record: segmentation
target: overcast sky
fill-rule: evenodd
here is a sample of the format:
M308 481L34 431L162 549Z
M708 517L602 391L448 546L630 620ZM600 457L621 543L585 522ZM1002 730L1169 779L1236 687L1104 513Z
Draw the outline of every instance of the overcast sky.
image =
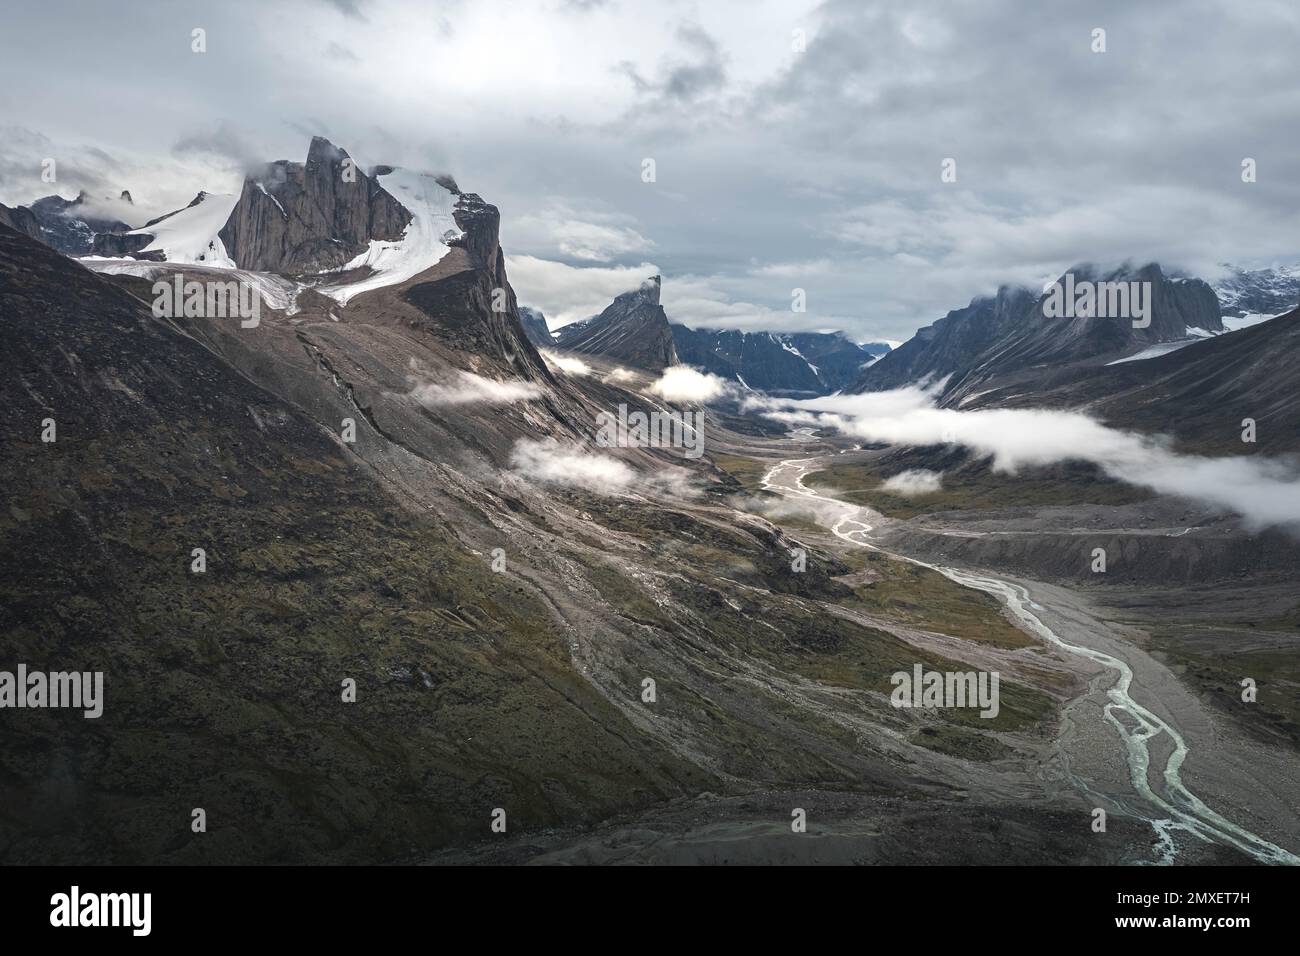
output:
M304 158L310 134L325 134L366 165L383 162L451 172L462 186L501 207L510 278L522 303L542 308L555 325L590 315L648 273L663 272L663 303L671 319L689 324L774 329L844 328L857 339L897 339L1004 282L1042 283L1078 261L1156 260L1209 278L1220 263L1300 262L1300 5L1292 0L1060 3L1044 0L956 2L579 0L436 2L425 0L130 0L122 3L45 1L6 7L0 31L0 202L26 202L53 190L39 181L42 158L57 159L59 193L132 191L142 220L188 202L197 190L237 191L243 171L259 160ZM806 289L807 312L790 311L794 288ZM207 53L191 52L195 27L206 29ZM1257 161L1257 182L1241 182L1244 158ZM956 182L941 182L941 163L956 159ZM643 160L654 159L656 182L643 182ZM1105 52L1093 52L1096 28L1105 29Z

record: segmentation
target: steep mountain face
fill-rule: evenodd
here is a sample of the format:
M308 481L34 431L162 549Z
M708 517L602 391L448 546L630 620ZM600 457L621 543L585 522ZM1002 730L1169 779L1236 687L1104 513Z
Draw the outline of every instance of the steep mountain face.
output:
M1300 265L1249 270L1237 269L1229 276L1214 284L1214 290L1221 304L1223 315L1234 317L1253 315L1276 316L1289 311L1300 304Z
M679 360L725 378L774 394L796 397L828 394L855 382L865 366L889 350L887 345L874 343L861 347L839 333L776 333L702 329L696 330L674 323L671 327Z
M281 160L246 178L239 199L219 235L227 256L240 268L292 274L339 268L367 250L372 240L398 240L411 220L411 213L375 179L357 168L345 151L319 136L312 139L305 164Z
M527 337L534 345L540 348L548 348L553 347L555 343L544 316L541 311L525 306L519 306L519 313L522 326Z
M1300 365L1293 359L1300 346L1300 309L1268 321L1201 341L1166 355L1089 370L1032 393L990 394L993 403L1006 406L1077 408L1090 412L1114 427L1174 435L1184 449L1210 454L1246 454L1285 455L1300 449ZM1241 440L1244 418L1256 421L1256 442L1247 444Z
M977 297L965 308L952 311L931 325L920 329L914 336L865 370L852 390L857 392L886 390L921 381L936 381L959 371L975 366L983 353L1022 322L1035 304L1035 296L1026 289L1003 287L992 297Z
M469 838L481 829L479 807L510 801L512 821L598 820L623 807L683 794L695 770L630 724L570 662L567 636L533 586L518 576L495 574L481 555L499 542L520 562L522 551L492 523L512 520L502 500L443 464L522 435L552 420L541 401L531 425L524 409L467 408L439 425L409 393L410 360L433 370L452 353L408 319L344 327L328 320L298 328L271 315L240 344L238 323L159 321L126 289L139 278L109 280L11 230L0 226L0 397L6 405L0 473L8 502L0 520L0 631L5 659L37 669L101 671L106 705L97 721L64 711L32 711L6 729L2 854L6 862L288 862L390 859ZM212 840L175 825L176 806L201 793ZM358 424L355 444L339 440L340 421L350 414ZM340 681L357 681L356 706L340 702ZM500 375L500 360L475 356L483 375ZM559 793L547 781L557 776L583 785ZM56 422L56 441L40 440L46 418ZM468 529L486 537L473 547L457 537ZM400 306L400 297L383 289L385 301L384 313ZM203 574L192 570L196 547L206 552Z
M115 219L98 217L88 211L89 198L83 190L71 201L54 194L37 200L28 207L40 225L42 240L55 249L69 255L83 255L92 252L95 236L100 233L127 232L131 227L126 223ZM121 199L129 204L130 194L124 191Z
M884 342L856 343L840 332L824 333L804 333L784 334L781 339L794 348L815 367L827 391L837 391L847 388L856 382L865 367L873 363L892 349Z
M1004 287L993 297L981 297L918 332L915 337L865 370L853 390L860 392L888 390L908 384L947 380L941 392L944 403L967 401L992 388L1005 387L1013 381L1023 385L1062 369L1077 366L1101 366L1159 343L1183 342L1198 334L1205 335L1225 331L1214 291L1202 280L1167 277L1156 263L1135 270L1126 268L1105 274L1080 266L1058 281L1065 288L1078 287L1083 283L1144 283L1149 292L1149 326L1135 329L1131 316L1049 315L1049 293Z
M563 327L556 335L556 345L562 349L605 356L638 368L658 370L678 362L672 330L660 302L661 278L654 276L642 283L638 289L620 295L598 316Z
M915 625L833 614L826 602L851 600L850 567L810 544L807 573L789 573L791 539L767 521L715 500L629 488L610 497L567 484L549 485L511 456L518 442L556 437L587 443L566 453L577 463L591 450L592 413L639 397L597 378L549 379L510 306L500 324L484 291L504 281L491 206L469 199L459 220L466 234L442 261L406 282L360 293L345 305L311 293L294 316L268 309L255 329L217 317L156 320L135 292L149 287L138 274L103 276L0 226L0 390L6 507L0 515L0 636L5 658L39 670L102 671L107 702L101 719L57 710L23 711L6 727L0 853L5 863L233 863L378 862L473 850L498 805L524 839L665 807L695 817L694 801L763 798L784 809L797 791L836 790L864 816L903 831L922 804L941 835L991 826L988 812L946 795L984 779L981 769L915 742L881 692L887 674L902 668L970 669L940 650L914 644ZM1017 673L1004 676L999 736L1037 731L1053 700ZM1052 815L1029 803L999 812L1032 824L1063 860L1088 855L1096 841L1061 844ZM448 395L469 371L481 381L536 389L514 401ZM645 449L605 449L644 471L662 472L666 461ZM775 694L771 673L797 674L807 693ZM649 714L640 695L645 674L667 690ZM1033 671L1058 690L1070 675L1038 661ZM991 598L983 610L993 631L1009 629ZM209 832L192 834L188 811L203 806ZM40 441L45 418L57 421L57 441ZM915 859L915 846L899 845L886 859ZM961 729L937 713L934 733ZM719 681L720 666L753 679ZM229 274L210 267L186 267L197 276ZM339 692L355 680L355 702Z
M30 208L21 206L11 208L0 203L0 223L16 231L33 238L44 241L39 221Z
M753 333L734 330L695 330L674 323L671 328L679 361L752 388L777 394L798 395L820 394L822 383L815 368L805 359L770 333Z

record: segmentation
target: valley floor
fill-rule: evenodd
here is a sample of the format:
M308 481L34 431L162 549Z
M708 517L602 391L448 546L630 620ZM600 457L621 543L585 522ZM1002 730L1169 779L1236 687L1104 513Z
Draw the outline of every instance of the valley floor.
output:
M1000 536L1052 538L1051 549L1073 534L1151 535L1172 540L1186 535L1151 528L1150 509L1144 527L1078 527L1064 534L1047 523L1001 530L984 515L977 531L963 530L970 513L947 515L941 533L921 534L906 521L887 518L856 499L850 504L805 480L843 461L871 457L867 451L829 450L806 434L761 451L805 455L777 462L739 455L723 459L748 485L788 499L796 509L759 505L766 515L802 540L852 562L868 551L938 571L957 584L995 595L1032 641L1018 647L964 638L964 627L900 627L898 617L844 604L835 610L865 626L881 627L924 651L1022 677L1055 695L1060 707L1044 735L1027 730L990 734L1007 742L992 759L973 759L968 736L956 749L913 765L922 784L911 795L883 796L828 790L774 790L680 799L594 827L556 830L439 855L431 861L614 863L1181 864L1300 863L1300 754L1289 741L1254 735L1209 699L1150 639L1152 624L1195 619L1195 610L1180 609L1181 588L1143 588L1146 618L1109 606L1106 591L948 563L945 542ZM808 814L807 834L792 833L788 820L800 808ZM1107 812L1105 833L1093 829L1098 808ZM1113 509L1100 508L1091 518L1115 518ZM1122 596L1139 604L1131 587Z

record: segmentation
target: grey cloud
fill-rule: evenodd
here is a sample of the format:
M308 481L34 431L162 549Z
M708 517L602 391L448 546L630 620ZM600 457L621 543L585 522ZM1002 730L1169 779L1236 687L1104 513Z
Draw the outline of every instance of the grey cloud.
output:
M224 152L300 159L310 134L326 134L364 162L433 166L501 207L507 253L569 266L597 261L614 274L650 258L665 273L664 308L694 321L798 329L842 324L856 338L899 338L1005 281L1031 281L1080 261L1134 258L1202 274L1223 262L1300 262L1294 211L1300 203L1300 177L1294 176L1300 91L1293 72L1300 8L1271 0L1190 0L1166 11L1105 0L1084 7L998 0L969 4L840 0L765 8L761 20L747 3L713 0L708 6L475 2L433 12L413 0L334 4L345 16L309 16L310 30L285 31L307 0L271 5L232 0L207 11L210 40L235 33L242 38L236 63L229 44L213 43L207 60L187 52L188 22L168 4L149 8L156 16L127 18L61 0L19 11L0 60L0 82L25 94L5 102L10 121L66 142L95 142L120 161L130 151L166 152L198 116L231 117L251 143ZM557 285L583 287L583 278L531 265L540 293L583 309L594 296L561 293ZM128 49L158 51L149 77L115 68ZM0 144L0 175L26 175L22 149ZM70 68L25 84L56 53ZM332 43L358 57L345 70L323 53ZM492 26L506 16L529 20L534 34ZM958 182L939 183L939 161L957 159ZM796 54L787 40L792 26L807 31L807 50ZM1240 182L1240 161L1258 160L1259 182ZM806 289L808 312L790 313L791 288ZM1107 29L1107 53L1090 52L1091 29ZM657 183L640 181L641 158L657 160ZM559 197L578 213L547 221ZM158 64L165 65L168 96L158 97ZM83 90L90 71L99 79L95 101ZM324 0L311 0L307 12L330 12ZM533 292L511 270L522 300ZM69 17L87 29L60 30Z
M230 121L223 119L209 129L191 131L183 135L173 144L172 152L179 156L198 154L214 157L243 172L257 168L271 158L262 153L244 133Z

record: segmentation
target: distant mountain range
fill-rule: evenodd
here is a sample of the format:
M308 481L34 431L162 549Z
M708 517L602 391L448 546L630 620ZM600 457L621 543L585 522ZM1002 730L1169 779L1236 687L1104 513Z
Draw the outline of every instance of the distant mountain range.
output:
M885 343L856 344L840 332L775 333L693 328L670 321L660 303L660 276L649 278L641 287L619 296L600 315L550 331L542 312L521 306L520 315L526 332L533 344L606 357L639 368L655 370L680 362L737 383L746 388L792 397L825 395L844 388L856 381L862 369L890 350Z
M1236 269L1227 277L1215 283L1214 290L1219 300L1223 316L1240 317L1253 315L1276 316L1290 311L1300 305L1300 265L1255 269Z
M1083 283L1140 283L1151 290L1145 327L1128 315L1054 315L1046 292L1005 286L993 296L976 298L966 307L949 313L865 370L851 390L858 392L889 390L910 384L928 383L938 388L945 404L964 404L993 389L1022 387L1068 367L1100 367L1152 347L1185 342L1225 331L1218 301L1212 288L1200 279L1168 278L1157 264L1102 273L1081 265L1060 279L1061 287L1082 287Z
M707 329L693 329L674 323L671 328L680 361L751 388L789 397L825 395L848 387L857 381L865 368L890 351L890 347L883 343L856 344L840 332L778 333Z

